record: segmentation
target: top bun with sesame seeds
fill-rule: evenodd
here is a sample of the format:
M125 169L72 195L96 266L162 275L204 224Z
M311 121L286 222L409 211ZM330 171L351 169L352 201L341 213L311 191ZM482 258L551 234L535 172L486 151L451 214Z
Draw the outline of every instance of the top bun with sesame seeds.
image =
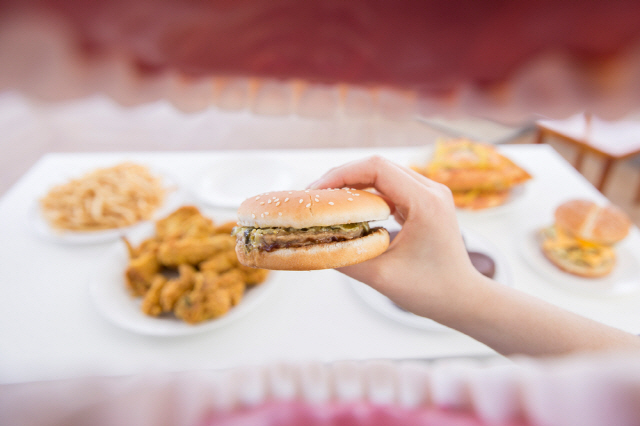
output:
M343 188L335 189L282 191L259 194L244 201L238 211L238 226L234 231L237 237L236 252L241 263L247 266L268 269L291 270L304 270L336 268L361 262L382 254L389 245L388 232L383 228L370 228L368 222L388 219L390 212L388 204L379 196L367 191Z

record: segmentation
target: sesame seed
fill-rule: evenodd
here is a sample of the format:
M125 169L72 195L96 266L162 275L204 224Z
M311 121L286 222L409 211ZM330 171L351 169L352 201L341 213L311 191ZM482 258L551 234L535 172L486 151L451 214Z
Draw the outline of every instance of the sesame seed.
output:
M334 203L332 202L327 203L330 205L334 205Z
M292 194L292 192L290 191L287 193Z
M310 190L306 190L303 192L307 193L311 191Z
M352 195L356 196L359 196L361 194L358 193L356 193Z
M308 209L311 205L311 203L308 203L306 206Z
M300 198L299 203L302 203L303 201L303 199L301 199Z
M278 216L282 216L282 212L277 213L280 215Z
M269 212L265 212L264 215L267 216L269 215Z
M258 203L261 205L262 205L266 204L263 202Z
M270 198L267 203L269 204L273 202L272 201Z
M288 202L289 198L285 198L284 202Z
M348 201L353 201L353 198L348 198Z
M252 214L252 218L255 218L256 217L255 214Z
M275 197L272 197L272 199L276 199L278 197L273 196Z
M261 217L264 218L264 214L261 214Z
M280 202L279 201L274 205L279 206L280 204Z
M256 200L260 199L260 196L258 196L254 199Z

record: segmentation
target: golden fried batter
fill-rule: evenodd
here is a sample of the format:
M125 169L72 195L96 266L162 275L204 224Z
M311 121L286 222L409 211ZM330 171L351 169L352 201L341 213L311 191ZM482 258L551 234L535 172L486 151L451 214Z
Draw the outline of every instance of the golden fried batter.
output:
M195 268L187 264L183 264L178 266L179 277L168 281L163 288L159 298L160 305L164 312L172 312L176 302L184 293L193 289L195 281L196 272Z
M156 222L156 233L159 238L164 240L186 238L200 238L207 237L217 232L212 220L201 215L197 207L193 206L183 206L165 218Z
M150 287L155 275L160 271L161 267L154 252L146 252L141 255L133 259L131 259L125 273L127 287L133 296L143 296Z
M212 257L200 263L199 268L202 271L209 271L218 273L222 273L239 266L238 260L234 250L229 250L218 253Z
M144 296L141 307L141 310L146 314L152 316L156 316L160 315L164 311L160 305L160 294L168 280L161 274L157 274L154 278L149 289Z
M197 264L224 250L228 250L235 246L235 238L230 235L221 234L203 238L188 238L166 241L159 245L157 257L161 264L171 267L175 267L183 263L192 264Z
M218 317L226 314L233 305L230 292L225 289L219 287L219 277L207 277L201 273L196 275L195 285L193 290L178 300L174 311L176 316L191 324Z
M215 232L218 234L231 234L234 227L238 225L236 222L230 221L232 222L227 222L223 224L216 227Z
M254 286L260 284L265 281L270 271L263 269L253 268L247 267L243 265L239 265L238 269L244 276L244 280L248 286Z

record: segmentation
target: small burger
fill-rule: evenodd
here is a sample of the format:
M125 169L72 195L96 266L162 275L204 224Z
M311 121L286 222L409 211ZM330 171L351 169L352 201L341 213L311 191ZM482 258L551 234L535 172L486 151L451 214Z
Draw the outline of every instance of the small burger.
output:
M555 224L541 231L541 245L544 255L557 267L571 274L590 278L606 276L612 271L616 263L616 254L613 246L627 236L632 222L625 213L615 206L600 206L593 202L585 200L573 200L560 205L555 212Z
M389 205L380 197L367 191L344 188L338 189L284 191L260 194L245 200L238 209L238 226L233 230L237 238L236 251L238 259L244 266L276 270L312 270L336 268L363 262L382 254L389 246L389 235L386 229L379 227L370 227L368 222L387 219L390 213Z

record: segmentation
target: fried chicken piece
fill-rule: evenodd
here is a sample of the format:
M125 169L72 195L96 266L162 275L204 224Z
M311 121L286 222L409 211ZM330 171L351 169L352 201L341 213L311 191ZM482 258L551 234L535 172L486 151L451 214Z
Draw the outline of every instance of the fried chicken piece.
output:
M208 271L214 272L219 274L227 271L238 266L239 264L234 250L229 250L218 253L212 257L200 263L199 266L201 272Z
M230 235L220 234L205 238L188 238L177 240L164 241L158 248L158 261L165 266L174 267L181 264L197 264L213 256L219 252L230 249L235 246L235 238Z
M269 270L254 268L247 267L243 265L238 265L238 270L243 274L243 278L247 286L254 286L260 284L266 280L269 274Z
M163 310L160 304L160 295L163 288L167 282L167 279L161 274L156 274L153 280L149 289L144 296L141 307L142 312L148 315L153 316L157 316L161 314Z
M121 238L126 245L130 260L136 258L147 252L155 252L159 246L160 242L157 238L153 237L147 239L142 242L138 247L134 247L129 240L125 237Z
M163 240L167 240L187 238L202 238L210 236L217 232L212 220L203 216L196 206L183 206L168 216L156 222L156 233L159 238Z
M207 320L219 317L227 313L233 305L232 297L229 291L219 286L219 276L212 274L204 274L200 273L196 275L194 288L192 291L180 298L176 304L174 312L177 317L183 319L186 323L195 324Z
M233 269L218 276L216 284L220 290L226 290L230 295L232 307L236 305L242 300L246 286L245 287L244 275L239 269Z
M159 296L159 302L163 312L169 312L173 310L177 300L187 292L193 289L195 283L196 271L191 265L183 264L178 267L179 277L168 281L163 287Z
M137 257L130 260L129 264L125 272L125 278L127 287L130 293L134 296L144 296L147 291L150 287L155 276L159 273L161 266L156 257L155 252L145 252Z
M215 229L215 233L218 234L231 234L233 230L234 227L238 226L237 222L230 221L216 227Z

